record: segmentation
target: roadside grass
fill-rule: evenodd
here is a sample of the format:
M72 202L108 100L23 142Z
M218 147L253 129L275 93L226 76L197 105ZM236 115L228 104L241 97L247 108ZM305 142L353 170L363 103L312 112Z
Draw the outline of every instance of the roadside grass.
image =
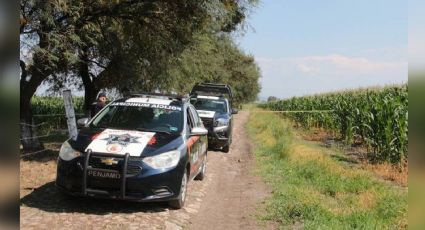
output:
M273 189L273 196L266 201L266 212L261 218L277 222L282 229L293 228L316 229L403 229L407 228L407 188L397 187L376 178L371 172L358 168L352 168L332 157L334 150L325 148L302 140L295 135L289 123L277 115L270 113L252 113L247 124L248 131L255 143L255 156L257 163L257 171Z
M385 180L391 181L398 185L407 187L408 183L408 164L407 159L397 164L393 164L389 162L374 161L372 158L373 154L367 147L359 145L346 145L341 138L334 134L329 133L327 130L320 128L307 128L294 126L297 130L296 135L305 140L315 142L329 149L330 148L334 150L332 153L332 157L339 159L341 162L345 162L352 166L360 167L373 172L378 176Z

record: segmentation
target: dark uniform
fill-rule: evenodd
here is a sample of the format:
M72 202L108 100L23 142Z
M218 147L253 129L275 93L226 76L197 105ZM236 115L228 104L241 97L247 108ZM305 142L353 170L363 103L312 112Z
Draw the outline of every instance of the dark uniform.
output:
M101 110L105 107L105 103L97 102L96 102L92 104L91 109L91 117L93 117Z
M97 101L92 104L91 109L91 117L93 117L101 110L106 106L106 95L105 93L99 93ZM102 96L103 98L104 96L105 100L101 100Z

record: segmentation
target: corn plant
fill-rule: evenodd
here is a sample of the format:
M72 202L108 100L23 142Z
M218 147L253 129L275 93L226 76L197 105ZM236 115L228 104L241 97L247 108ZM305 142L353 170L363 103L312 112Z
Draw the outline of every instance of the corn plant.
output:
M31 103L32 112L34 116L33 118L35 124L44 124L36 127L39 135L49 134L52 131L62 129L66 129L67 125L65 114L64 102L62 97L38 97L36 96L32 98ZM73 102L74 108L77 118L80 117L84 110L83 111L84 97L73 97Z
M383 160L395 163L399 162L403 159L407 159L408 127L408 89L407 85L382 88L366 89L332 93L303 97L299 97L262 104L261 107L272 110L299 111L322 110L332 110L332 112L298 113L288 113L285 115L306 128L323 128L338 134L345 140L347 144L358 142L372 149L375 160Z

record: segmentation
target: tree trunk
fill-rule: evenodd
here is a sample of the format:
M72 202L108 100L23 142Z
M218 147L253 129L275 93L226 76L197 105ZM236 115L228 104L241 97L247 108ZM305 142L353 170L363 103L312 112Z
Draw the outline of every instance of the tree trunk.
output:
M32 64L27 71L25 61L20 60L21 73L20 84L20 131L21 143L25 152L40 150L44 148L43 144L38 140L36 132L36 127L34 127L30 102L38 87L47 77L53 73L47 57L43 52L33 52ZM37 34L39 39L38 46L40 50L44 50L49 47L49 37L46 31L50 31L51 29L50 23L48 23L48 19L44 17L41 17L40 26L37 30ZM48 1L42 1L40 8L48 15L49 11L52 11ZM28 75L30 75L30 79L27 80Z
M90 82L86 84L84 84L85 89L84 96L84 109L85 117L90 117L91 115L91 109L92 105L96 100L97 93L99 92L99 91L94 85L92 81L88 81Z
M40 85L44 78L39 71L35 71L32 75L29 81L26 80L27 76L26 68L25 67L25 63L21 60L21 68L22 70L20 88L20 131L21 143L25 152L28 152L40 150L44 148L43 145L36 136L37 136L36 128L34 125L31 108L30 101L36 90L39 85Z
M86 117L90 117L91 113L91 107L93 102L95 102L97 94L99 90L96 86L93 79L90 78L89 68L88 61L87 49L83 49L83 50L80 56L81 62L80 60L79 67L79 74L82 78L83 83L85 91L84 92L84 112Z
M43 145L37 137L36 127L34 127L34 123L32 118L32 114L30 104L30 99L31 97L26 96L24 97L21 92L20 111L20 131L21 143L25 152L29 152L36 151L43 149L44 147Z

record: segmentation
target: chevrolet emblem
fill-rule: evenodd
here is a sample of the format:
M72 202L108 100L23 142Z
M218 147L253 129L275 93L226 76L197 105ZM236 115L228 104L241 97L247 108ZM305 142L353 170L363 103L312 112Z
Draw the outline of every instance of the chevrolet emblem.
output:
M113 158L102 158L101 161L103 164L108 165L118 164L118 161Z

